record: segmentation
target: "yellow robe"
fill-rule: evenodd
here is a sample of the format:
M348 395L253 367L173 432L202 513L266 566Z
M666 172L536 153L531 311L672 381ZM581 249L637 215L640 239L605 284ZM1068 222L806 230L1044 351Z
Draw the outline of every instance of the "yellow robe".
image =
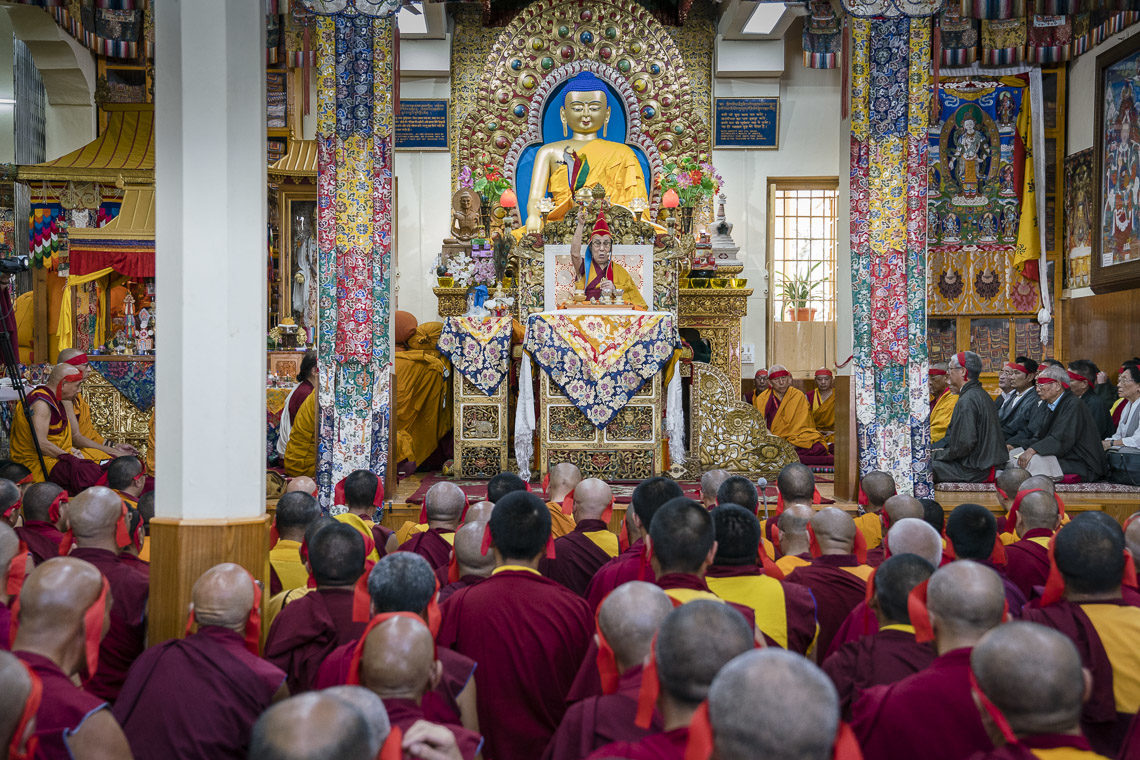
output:
M627 303L631 303L645 309L647 305L644 298L626 269L619 264L612 262L614 288L623 290L623 298ZM597 275L597 271L592 261L589 277L579 277L575 284L575 288L584 290L587 282L592 281Z
M405 521L396 531L396 540L398 545L402 544L418 533L424 532L429 529L427 523L419 523L415 521Z
M91 418L90 407L81 394L77 394L71 403L76 420L79 434L101 445L106 445L106 440L94 425ZM100 462L113 457L100 449L92 448L85 448L81 450L86 458L96 462Z
M58 460L44 453L44 458L47 474L41 470L33 439L34 433L22 411L18 407L12 417L10 444L10 456L12 460L27 467L31 473L34 482L43 482ZM71 429L62 405L58 403L56 417L62 420L53 425L49 421L48 432L48 441L68 453L72 452L73 444ZM47 405L47 401L37 399L41 390L48 394L52 393L42 386L28 394L28 403L31 408L37 403Z
M409 349L397 348L394 354L394 363L396 378L396 438L395 461L399 463L405 460L422 464L435 451L441 438L451 429L452 419L451 408L447 401L449 386L449 366L434 347L443 323L426 323L417 328L416 332L408 342Z
M547 505L551 518L552 528L552 538L558 538L573 532L576 527L576 523L572 515L567 515L563 514L561 504L548 500Z
M285 473L291 477L309 476L315 477L317 455L316 450L316 392L312 392L302 403L292 423L292 428L284 459Z
M300 558L299 551L302 543L292 540L281 538L269 552L269 561L278 578L282 585L282 590L306 587L309 576L307 568Z
M631 201L638 198L648 201L645 180L641 166L634 151L627 145L598 138L571 148L587 162L589 168L584 187L591 187L599 182L606 188L608 202L629 208ZM550 221L562 219L573 205L573 192L569 184L569 176L566 166L557 165L552 169L548 183L548 188L556 208L546 217Z
M796 387L789 387L782 400L770 426L770 433L783 438L796 447L809 449L816 444L824 442L824 437L815 426L809 407L806 395ZM753 405L763 416L768 400L774 391L770 388L754 397Z
M147 442L146 463L147 473L152 476L155 474L155 456L156 442L155 425L156 411L152 411L149 423L149 429Z
M814 423L824 436L824 443L834 443L835 415L835 395L834 390L826 400L821 400L821 393L816 389L809 400ZM826 434L822 431L832 431Z
M936 443L945 437L958 397L956 393L948 389L937 400L931 410L930 419L931 442Z
M866 544L868 550L876 548L882 543L883 533L882 521L880 515L874 512L868 512L862 515L853 516L853 520L856 526L863 534Z
M367 541L375 541L371 529L374 523L364 519L353 513L347 512L334 516L335 520L349 525L358 531ZM379 561L380 557L375 546L365 559L374 562Z
M14 305L19 347L19 362L26 364L32 364L34 319L32 290L19 295L15 300Z

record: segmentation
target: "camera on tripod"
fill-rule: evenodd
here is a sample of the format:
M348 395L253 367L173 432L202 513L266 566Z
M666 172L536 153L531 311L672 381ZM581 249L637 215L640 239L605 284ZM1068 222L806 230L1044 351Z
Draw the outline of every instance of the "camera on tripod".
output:
M29 270L29 259L28 255L18 255L14 256L0 257L0 274L14 274Z

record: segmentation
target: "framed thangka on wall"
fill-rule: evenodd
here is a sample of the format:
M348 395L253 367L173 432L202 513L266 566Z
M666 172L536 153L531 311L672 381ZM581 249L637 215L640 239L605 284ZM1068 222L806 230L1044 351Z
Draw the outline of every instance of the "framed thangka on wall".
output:
M1096 189L1096 231L1092 239L1091 285L1096 292L1105 292L1140 286L1140 139L1140 44L1140 37L1132 37L1097 57L1096 100L1096 119L1094 133L1094 162Z
M1093 148L1065 157L1064 241L1065 287L1069 289L1090 286L1090 267L1094 212L1093 201Z

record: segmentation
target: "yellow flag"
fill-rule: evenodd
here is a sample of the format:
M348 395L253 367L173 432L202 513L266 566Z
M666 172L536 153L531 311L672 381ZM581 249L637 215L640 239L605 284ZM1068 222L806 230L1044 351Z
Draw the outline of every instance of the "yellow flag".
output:
M1017 123L1017 132L1024 146L1024 173L1018 233L1014 256L1014 265L1019 272L1023 271L1026 262L1040 259L1040 240L1037 213L1035 177L1031 132L1031 114L1029 92L1027 87L1023 95L1021 108ZM1046 275L1042 271L1039 276Z

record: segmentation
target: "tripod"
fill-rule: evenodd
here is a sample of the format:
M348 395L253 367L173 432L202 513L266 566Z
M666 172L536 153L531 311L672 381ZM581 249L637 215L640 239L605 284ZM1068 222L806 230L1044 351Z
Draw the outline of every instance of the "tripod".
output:
M43 476L46 480L48 472L37 434L33 422L30 407L26 398L23 379L19 371L17 357L13 355L13 337L9 331L7 321L9 316L14 314L14 306L10 294L9 285L4 285L5 290L3 295L7 297L7 313L0 315L0 357L3 361L6 373L18 395L18 399L27 423Z

